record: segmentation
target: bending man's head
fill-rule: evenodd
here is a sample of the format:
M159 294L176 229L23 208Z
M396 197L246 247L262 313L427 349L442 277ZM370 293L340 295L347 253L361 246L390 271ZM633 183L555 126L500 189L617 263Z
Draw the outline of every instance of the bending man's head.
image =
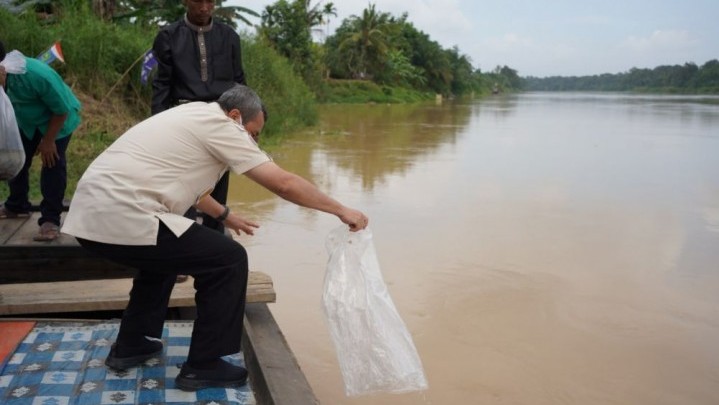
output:
M265 122L265 116L264 107L260 98L253 90L246 86L237 84L233 87L222 94L217 101L220 106L230 118L243 125L248 132L256 139L263 127Z

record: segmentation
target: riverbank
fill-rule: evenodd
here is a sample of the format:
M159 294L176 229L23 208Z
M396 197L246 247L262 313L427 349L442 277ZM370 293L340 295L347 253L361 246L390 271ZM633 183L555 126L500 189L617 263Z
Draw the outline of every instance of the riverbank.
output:
M125 131L146 117L137 111L137 106L130 106L119 97L112 95L104 100L99 100L91 94L76 87L75 92L83 106L81 111L82 123L73 134L67 152L67 170L68 182L66 196L69 200L74 193L78 180L92 161ZM433 100L436 95L403 88L388 86L380 86L370 81L354 81L334 80L328 82L327 103L377 103L388 104L421 102ZM284 134L311 125L316 118L314 101L306 115L313 115L307 123L297 115L270 109L269 136L263 131L260 143L264 147L280 144ZM39 181L41 165L39 158L35 156L30 173L30 200L35 201L41 200ZM9 192L6 182L0 182L0 200L4 201ZM145 106L149 111L149 104Z

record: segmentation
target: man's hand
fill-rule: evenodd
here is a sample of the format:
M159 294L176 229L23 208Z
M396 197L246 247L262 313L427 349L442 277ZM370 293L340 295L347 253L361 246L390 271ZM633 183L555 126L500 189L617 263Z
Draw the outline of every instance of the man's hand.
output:
M345 208L338 216L341 221L346 224L350 226L350 231L354 232L365 229L368 225L368 218L361 212L357 210L349 208Z
M231 212L223 223L227 227L233 230L238 234L240 234L243 232L249 235L254 235L254 229L259 228L259 224L245 219Z
M0 65L0 86L5 86L7 75L5 67Z
M50 168L54 167L57 161L60 157L57 151L57 147L54 141L44 137L40 142L36 151L36 155L40 155L44 167Z

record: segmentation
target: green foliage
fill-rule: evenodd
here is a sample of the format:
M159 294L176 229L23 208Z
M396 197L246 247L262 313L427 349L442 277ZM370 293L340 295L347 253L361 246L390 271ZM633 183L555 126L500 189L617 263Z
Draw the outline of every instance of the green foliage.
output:
M263 132L263 140L269 135L275 136L300 127L314 124L317 119L316 105L313 94L301 78L295 73L293 68L287 59L283 58L271 47L266 44L262 39L245 34L243 38L243 58L248 84L256 90L267 107L269 115L269 119Z
M396 86L410 86L416 89L446 95L459 95L479 91L481 86L479 73L475 74L469 57L460 53L459 48L444 49L427 35L415 28L413 24L407 21L407 14L397 17L377 10L371 3L363 12L361 16L353 16L344 20L333 36L329 37L326 42L327 52L327 62L332 78L349 79L370 79L378 83Z
M137 27L122 27L104 22L95 17L87 3L82 2L75 8L68 8L72 2L68 1L66 7L58 10L54 23L47 23L34 13L25 13L17 17L0 8L0 33L8 49L17 49L27 56L34 56L40 54L56 41L60 40L66 63L55 62L54 66L73 86L98 98L102 98L116 82L122 83L120 95L136 98L144 92L139 83L139 65L128 76L122 76L149 47L153 33Z
M127 23L146 28L154 28L181 19L185 12L184 0L158 0L154 1L142 0L18 0L0 0L0 6L16 14L27 12L36 12L45 13L54 18L54 13L60 9L75 9L85 6L91 7L95 15L101 19ZM240 6L223 6L224 0L215 0L215 7L214 16L220 21L237 29L237 19L250 26L252 25L244 15L260 16L254 11Z
M82 124L75 132L68 148L68 196L72 195L77 181L92 160L130 126L149 116L151 87L139 84L140 67L139 58L149 49L157 31L153 29L104 21L95 15L87 3L79 1L65 1L62 7L55 10L56 18L48 20L33 12L16 14L0 6L0 37L8 50L17 49L31 57L39 54L60 39L66 63L55 62L52 67L58 70L71 87L82 103ZM300 76L296 74L288 61L266 44L249 35L244 35L242 45L247 81L258 93L266 104L270 117L261 139L261 143L270 144L281 138L281 134L313 123L317 121L316 103L313 95ZM39 162L34 162L31 172L31 200L39 200ZM0 184L0 198L8 194L5 182Z
M279 0L271 5L267 6L262 14L261 23L259 30L260 35L265 41L282 55L290 60L295 69L314 90L319 90L324 68L318 51L312 41L312 32L313 28L323 23L328 16L337 14L332 2L321 6L321 2L310 7L310 0Z
M386 69L378 75L378 81L387 83L391 83L406 86L423 87L426 82L426 78L422 75L423 71L419 68L411 64L410 59L400 50L392 50L388 52L386 64Z
M524 79L525 85L528 90L539 91L630 91L676 93L719 93L719 61L715 59L707 62L700 67L693 63L672 66L664 65L649 69L632 68L627 72L616 74L606 74L589 76L551 77L543 78L529 77Z
M328 83L328 90L324 101L330 103L412 103L434 99L434 93L428 92L424 92L404 87L396 87L385 85L380 85L371 81L363 80L330 80Z
M348 62L348 67L354 78L374 77L387 60L386 56L390 46L387 34L391 17L388 13L377 12L374 4L370 4L363 12L361 17L354 15L343 23L345 27L344 34L339 44L339 51Z

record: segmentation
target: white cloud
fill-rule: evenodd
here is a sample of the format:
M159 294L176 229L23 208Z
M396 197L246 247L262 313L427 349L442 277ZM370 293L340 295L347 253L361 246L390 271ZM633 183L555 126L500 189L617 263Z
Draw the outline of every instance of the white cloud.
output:
M631 36L625 39L619 47L638 52L652 52L661 51L684 50L694 47L698 42L692 38L688 31L680 30L657 30L646 37L639 37Z
M507 33L500 37L490 37L483 41L486 46L491 49L498 52L515 52L518 50L535 48L534 41L529 37L524 37L515 33Z
M469 56L475 66L487 71L498 65L507 65L519 71L521 75L577 75L621 72L633 67L648 67L692 61L700 63L716 57L718 25L709 17L716 14L719 1L707 2L706 6L689 9L679 3L674 4L677 10L641 7L643 13L618 12L610 8L600 8L581 2L551 2L534 7L511 7L512 2L477 3L465 0L321 0L334 4L338 13L323 30L325 35L330 34L350 15L358 15L373 2L377 10L398 16L408 11L408 20L447 49L457 44L461 52ZM225 5L241 5L259 12L277 0L228 0ZM658 26L665 29L653 31ZM311 0L313 5L321 1Z
M419 29L429 34L432 39L435 40L447 48L457 45L459 41L471 35L473 23L469 20L465 14L460 8L459 1L455 0L396 0L388 3L396 4L395 9L392 13L398 15L404 11L410 10L408 19Z

